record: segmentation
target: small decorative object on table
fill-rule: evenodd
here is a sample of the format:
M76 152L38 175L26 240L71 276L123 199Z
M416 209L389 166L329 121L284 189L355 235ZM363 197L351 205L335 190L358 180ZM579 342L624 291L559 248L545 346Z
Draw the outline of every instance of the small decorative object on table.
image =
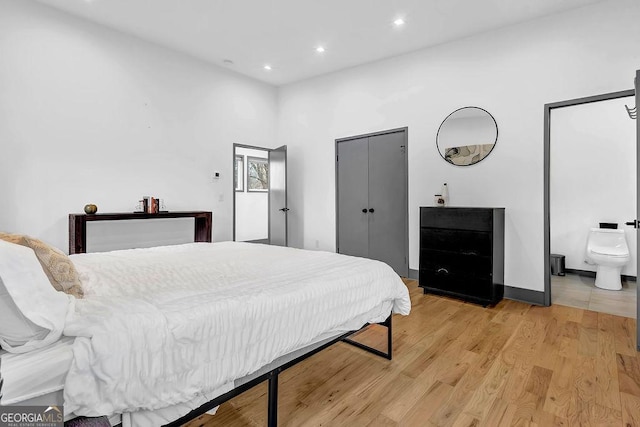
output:
M98 209L96 205L94 204L88 204L84 206L84 210L86 214L94 214L96 213Z
M441 194L436 194L434 197L434 202L437 207L444 207L448 205L449 203L449 199L448 188L446 183L444 183L442 187L442 189Z
M444 201L444 206L450 205L449 204L449 193L447 183L444 183L442 187L441 194L442 198Z
M139 200L138 204L136 208L135 213L151 213L153 214L161 212L167 212L164 204L164 200L149 196L144 196L143 199Z

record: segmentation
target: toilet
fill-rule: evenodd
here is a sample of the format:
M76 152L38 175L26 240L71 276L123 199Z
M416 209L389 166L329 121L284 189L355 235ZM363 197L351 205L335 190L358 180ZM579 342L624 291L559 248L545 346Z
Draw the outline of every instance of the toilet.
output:
M588 237L586 253L586 261L597 266L595 285L599 288L611 290L619 290L622 288L621 277L621 269L628 263L630 258L630 254L626 239L624 230L618 229L591 228Z

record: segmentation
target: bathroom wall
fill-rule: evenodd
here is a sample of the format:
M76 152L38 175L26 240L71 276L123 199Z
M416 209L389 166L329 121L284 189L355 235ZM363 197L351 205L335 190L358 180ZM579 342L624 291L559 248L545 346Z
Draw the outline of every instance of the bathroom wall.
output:
M550 204L551 252L566 255L566 268L595 271L597 267L584 263L584 257L588 231L592 227L598 227L599 222L618 222L618 227L625 230L631 256L629 264L623 269L622 274L636 276L636 230L623 224L636 218L636 124L627 114L624 105L635 105L634 97L618 99L556 109L551 114L550 165Z
M235 241L241 241L259 240L268 238L268 192L247 192L247 156L251 157L268 158L268 151L243 148L238 146L235 153L244 157L243 168L244 185L243 190L235 192L236 202L236 228Z

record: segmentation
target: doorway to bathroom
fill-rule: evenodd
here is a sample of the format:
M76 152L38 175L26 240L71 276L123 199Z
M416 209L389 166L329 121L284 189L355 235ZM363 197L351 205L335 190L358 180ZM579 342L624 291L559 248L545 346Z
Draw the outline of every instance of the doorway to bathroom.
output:
M632 120L625 106L635 106L635 90L630 90L546 105L545 111L545 178L548 234L545 241L546 262L548 274L545 285L545 298L549 304L564 305L632 318L636 318L637 302L637 230L625 223L635 221L637 199L636 121ZM604 280L606 270L615 272L613 280Z

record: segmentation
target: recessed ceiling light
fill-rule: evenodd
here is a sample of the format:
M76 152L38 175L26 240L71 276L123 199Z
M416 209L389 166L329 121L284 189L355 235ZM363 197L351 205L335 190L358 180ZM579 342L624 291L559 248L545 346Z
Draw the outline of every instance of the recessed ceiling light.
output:
M266 64L263 68L268 71L272 70L272 67L270 65Z
M324 53L325 52L325 48L323 46L319 46L316 48L316 52L320 53Z
M397 27L403 26L405 23L404 19L400 18L397 18L397 19L393 21L394 25Z

